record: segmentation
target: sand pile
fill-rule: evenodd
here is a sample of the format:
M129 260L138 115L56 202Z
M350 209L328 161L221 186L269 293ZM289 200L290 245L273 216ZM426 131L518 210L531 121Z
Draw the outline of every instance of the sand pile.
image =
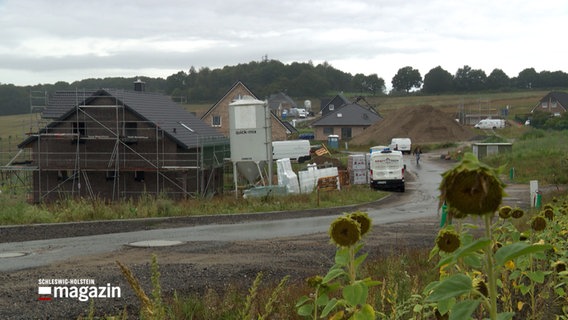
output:
M381 121L367 128L363 133L356 136L350 140L350 144L355 145L388 145L393 137L406 137L411 138L413 144L426 143L439 143L465 141L469 140L475 136L475 132L472 128L463 126L456 122L453 116L449 114L436 109L431 106L419 106L415 107L405 107L391 112Z

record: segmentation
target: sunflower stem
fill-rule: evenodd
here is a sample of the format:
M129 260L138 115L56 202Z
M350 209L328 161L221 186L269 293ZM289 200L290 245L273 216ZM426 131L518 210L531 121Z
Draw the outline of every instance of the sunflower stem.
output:
M490 305L489 309L490 315L491 320L497 320L497 292L495 274L493 264L492 246L493 242L491 228L491 214L484 214L485 226L485 234L487 238L491 240L488 244L485 249L486 257L486 264L487 268L486 273L488 277L488 285Z
M356 279L355 254L355 245L349 247L349 262L348 266L349 270L349 276L350 284L351 284L355 283Z

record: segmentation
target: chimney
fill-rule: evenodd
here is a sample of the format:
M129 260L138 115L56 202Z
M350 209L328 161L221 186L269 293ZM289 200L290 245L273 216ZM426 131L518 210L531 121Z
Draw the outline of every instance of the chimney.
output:
M145 91L145 87L146 83L140 79L137 79L137 80L133 82L134 86L134 90L139 92L143 92Z

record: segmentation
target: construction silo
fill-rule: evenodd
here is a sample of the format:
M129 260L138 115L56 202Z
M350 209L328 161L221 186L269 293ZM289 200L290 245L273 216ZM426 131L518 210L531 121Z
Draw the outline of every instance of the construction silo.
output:
M230 138L231 160L233 162L234 172L240 172L252 184L261 176L263 167L268 163L272 163L272 149L271 120L269 108L266 102L255 99L249 96L246 96L239 99L235 100L229 104L229 117L230 127L229 134ZM237 187L237 177L235 173L234 179L235 185L235 190ZM271 167L269 164L269 177L272 176ZM271 181L270 177L267 181Z

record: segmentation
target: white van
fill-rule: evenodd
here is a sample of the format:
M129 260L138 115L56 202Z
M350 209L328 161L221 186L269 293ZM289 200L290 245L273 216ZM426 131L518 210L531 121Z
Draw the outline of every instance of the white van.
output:
M505 120L503 119L483 119L478 123L473 127L477 128L482 129L491 129L504 128L505 126Z
M411 139L409 138L393 138L391 141L390 145L390 149L395 150L401 151L404 155L404 153L410 154L412 149L411 148Z
M404 177L406 168L403 162L403 156L402 152L388 149L376 152L372 152L370 155L369 169L370 179L370 187L374 189L380 189L384 190L393 189L401 192L405 192L405 179Z
M297 160L300 164L307 160L311 159L310 150L311 146L309 140L288 140L284 141L272 141L273 153L273 159L281 159L288 158L292 160Z

